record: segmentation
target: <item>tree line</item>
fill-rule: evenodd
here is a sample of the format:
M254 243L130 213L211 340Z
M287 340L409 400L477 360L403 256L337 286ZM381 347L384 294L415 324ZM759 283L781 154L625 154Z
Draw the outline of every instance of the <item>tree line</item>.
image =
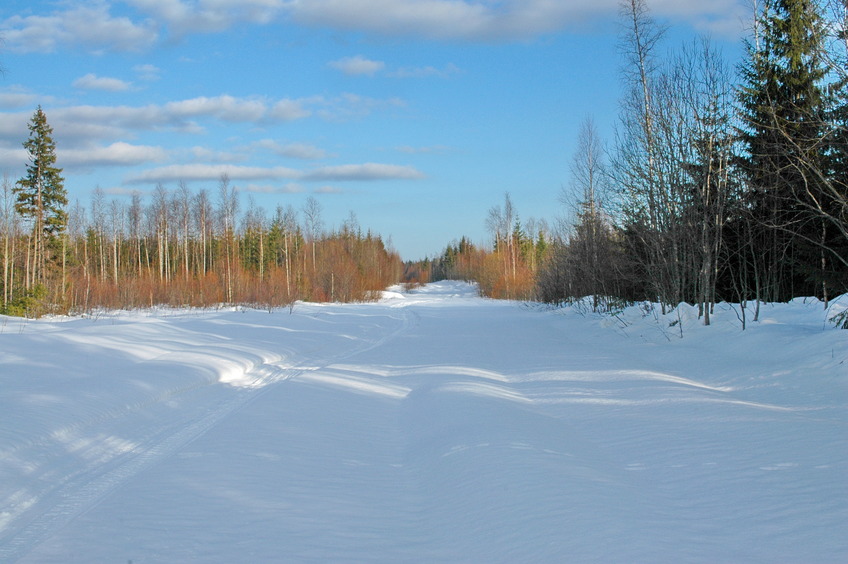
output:
M620 53L624 64L621 111L613 140L604 143L590 117L582 124L571 168L572 190L564 194L572 209L571 216L532 241L524 235L507 195L506 205L490 213L487 223L494 236L494 247L481 251L464 240L415 270L419 276L477 279L485 295L559 303L591 296L593 308L607 308L613 303L649 300L664 307L686 302L697 305L706 325L717 299L740 303L744 324L748 308L756 321L761 301L785 301L797 296L817 296L825 301L848 290L848 6L841 0L760 0L754 3L750 37L746 39L744 60L733 68L706 38L684 45L661 60L658 55L665 31L651 16L644 0L625 0L620 4L622 29Z
M114 199L108 202L103 191L97 188L87 208L78 202L69 207L60 168L56 166L55 144L44 112L39 106L30 123L30 138L23 144L30 156L25 176L15 182L4 175L0 197L0 259L3 265L1 313L33 317L46 313L78 313L100 308L134 308L161 305L206 307L224 304L248 304L267 308L291 305L297 300L328 301L361 301L379 297L379 292L400 279L403 267L400 257L378 235L362 230L353 214L340 228L324 229L319 202L311 196L301 210L279 205L271 215L251 199L242 211L238 191L226 175L221 177L214 195L204 188L194 192L183 182L174 190L159 184L147 202L136 192L129 201Z
M242 212L237 189L223 176L214 194L205 189L193 192L182 182L175 190L158 185L147 203L136 193L127 205L96 190L88 208L68 205L50 128L40 106L31 120L26 175L19 180L3 179L0 213L3 312L32 315L47 311L74 312L95 308L244 303L281 306L298 300L363 300L396 281L421 282L443 278L476 280L484 296L561 303L590 296L595 309L644 300L671 307L683 302L696 304L706 325L717 300L740 303L743 322L758 318L760 303L815 295L825 301L848 290L848 5L842 0L755 0L743 62L732 67L707 39L697 39L660 58L665 30L650 15L645 0L621 0L623 77L620 114L613 139L602 140L590 117L582 124L570 168L572 189L562 194L572 213L551 225L531 218L522 224L509 193L485 217L492 243L482 247L465 238L449 245L440 256L404 265L379 236L361 230L353 216L339 229L324 230L319 203L312 197L301 210L279 206L271 216L251 201Z
M536 300L537 277L547 257L550 238L550 229L546 221L530 218L525 224L520 220L510 194L506 192L502 205L496 205L489 209L486 224L493 241L491 248L476 245L466 237L462 237L459 242L449 244L440 256L413 263L407 263L404 279L409 282L425 282L446 279L473 280L478 284L481 294L498 299Z

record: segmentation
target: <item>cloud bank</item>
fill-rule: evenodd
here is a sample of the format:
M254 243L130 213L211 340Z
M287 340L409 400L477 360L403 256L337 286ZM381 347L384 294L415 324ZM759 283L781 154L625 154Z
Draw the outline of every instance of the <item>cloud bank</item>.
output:
M125 184L137 184L162 183L185 181L216 181L226 174L233 181L299 180L309 182L348 181L414 180L426 177L423 173L412 167L387 164L367 163L324 167L305 172L287 167L271 167L241 166L226 164L176 164L150 169L131 176L125 179ZM296 186L300 185L289 183L287 187Z
M190 34L221 32L239 25L267 25L289 22L310 26L396 37L436 40L482 41L489 42L524 40L560 31L585 29L587 23L616 16L619 0L503 0L496 2L481 0L127 0L125 4L133 9L129 15L114 16L111 3L104 0L90 0L79 5L63 4L48 15L12 16L0 21L0 30L9 49L20 52L52 52L67 45L90 50L143 51L166 39L175 40ZM746 3L741 0L656 0L650 4L654 15L687 22L700 29L717 33L740 33ZM375 61L339 61L344 72L373 74Z

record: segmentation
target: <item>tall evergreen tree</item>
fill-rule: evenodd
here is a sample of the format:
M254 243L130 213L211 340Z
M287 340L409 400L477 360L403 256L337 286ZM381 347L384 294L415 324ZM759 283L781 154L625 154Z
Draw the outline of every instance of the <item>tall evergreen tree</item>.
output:
M31 235L28 253L26 286L29 288L36 284L44 282L47 276L48 256L52 250L51 245L59 234L63 232L67 224L67 197L61 168L56 167L56 145L53 139L53 129L48 123L43 109L39 105L29 124L30 137L22 144L29 154L29 163L26 168L26 175L18 180L13 190L16 196L16 211L31 224Z
M812 211L813 203L822 194L819 179L824 153L821 141L827 108L823 87L826 71L821 55L824 36L821 17L813 0L766 0L756 19L756 39L748 44L748 59L741 69L743 84L739 92L742 127L739 135L745 154L739 161L747 183L747 208L757 227L754 231L755 276L758 297L773 300L786 300L794 295L818 292L814 275L821 224L820 217Z
M828 128L824 135L825 149L825 166L820 179L820 183L822 187L820 199L814 202L815 211L819 213L821 220L821 281L826 300L831 295L836 295L848 291L848 77L842 76L830 87L831 109L827 116Z
M827 116L827 129L823 138L826 151L826 165L822 177L823 193L817 207L822 219L822 284L826 298L830 288L832 296L848 291L848 4L843 0L828 0L825 4L825 28L829 34L824 55L833 80L828 89L830 110Z

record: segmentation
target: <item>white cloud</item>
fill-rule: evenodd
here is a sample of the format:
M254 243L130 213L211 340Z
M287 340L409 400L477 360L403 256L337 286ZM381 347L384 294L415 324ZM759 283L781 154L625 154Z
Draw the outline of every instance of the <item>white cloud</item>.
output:
M0 107L5 108L18 108L30 106L34 106L39 97L20 86L16 86L6 89L0 90Z
M503 41L526 39L560 31L585 29L587 23L616 17L619 0L123 0L137 11L131 16L113 16L108 0L90 0L83 4L59 3L70 7L45 14L15 15L0 21L0 31L9 50L19 52L53 52L65 46L79 46L92 51L142 51L161 41L163 34L178 38L193 33L217 33L241 24L266 25L285 18L309 25L384 35L442 40ZM739 34L747 13L744 0L651 0L650 7L655 16L687 22L697 28L724 34ZM372 74L381 71L380 62L356 57L349 61L337 61L345 73Z
M343 189L333 186L329 185L325 185L317 188L313 190L313 193L318 194L330 194L332 195L345 193Z
M303 186L297 183L292 182L285 185L279 189L282 191L279 193L287 193L291 194L304 192Z
M142 131L161 130L174 130L184 133L201 133L206 121L253 124L259 126L302 119L314 114L310 106L317 107L319 116L329 120L341 121L364 116L383 108L403 106L403 101L396 99L381 100L349 94L330 99L316 97L297 100L289 99L274 100L263 97L236 97L225 95L213 97L200 97L170 102L162 105L128 106L105 106L85 105L45 108L48 122L54 129L58 138L64 141L83 140L90 143L96 140L120 140ZM26 137L26 124L31 117L31 112L0 112L0 138L19 142ZM320 149L306 145L293 144L287 147L277 147L291 156L301 158L324 158ZM11 91L7 103L18 103L43 99L38 97L29 98Z
M45 109L48 122L54 129L58 138L65 139L80 139L90 141L98 139L119 139L130 135L133 131L154 129L170 125L176 126L179 119L166 115L162 108L154 105L140 107L80 105Z
M319 116L330 121L343 121L365 117L376 110L392 107L405 107L405 102L398 98L380 99L363 96L351 93L345 93L332 99L316 98L311 100L314 105L322 107L318 112Z
M295 100L287 99L277 100L260 97L239 98L230 96L202 97L176 101L160 105L154 104L142 106L110 106L82 105L44 108L48 122L54 130L55 138L60 149L85 149L117 141L125 142L149 131L174 131L184 134L204 133L206 127L222 123L241 123L263 127L276 123L304 118L314 114L310 105L320 109L319 115L327 119L339 120L366 115L376 109L402 104L395 100L379 100L349 95L330 100L318 97ZM322 148L305 143L280 144L269 139L230 151L213 151L208 149L186 148L171 156L189 162L241 162L249 158L250 150L261 148L289 158L312 160L333 157ZM32 115L31 111L0 111L0 145L19 146L28 135L27 124ZM0 104L19 106L41 100L46 98L13 89L0 92ZM122 146L115 145L112 152Z
M0 30L9 49L18 52L53 52L64 46L81 46L90 50L135 51L147 49L159 41L161 29L167 29L172 36L181 37L188 34L220 32L240 23L268 24L283 12L284 0L194 0L186 2L179 0L129 0L125 2L145 15L141 17L113 16L110 11L110 2L103 0L93 0L82 4L62 10L55 10L47 14L16 15L0 21Z
M17 112L15 113L9 112L7 113L0 113L0 139L18 146L28 137L28 123L32 116L32 112Z
M393 36L411 36L442 40L511 40L528 38L560 30L593 17L615 15L619 0L503 0L495 2L483 2L476 0L291 0L288 5L291 15L297 21L313 25L370 32Z
M123 197L130 196L137 194L141 195L143 193L141 191L120 186L114 186L103 189L103 194L111 196L119 196Z
M750 22L751 14L750 3L737 0L712 0L708 2L703 2L671 0L653 0L650 6L652 13L678 21L688 22L697 29L706 32L728 37L738 37Z
M454 64L449 64L440 69L432 66L418 67L402 67L395 70L388 71L384 62L367 59L360 55L351 57L347 57L328 63L328 66L340 71L349 76L373 76L378 73L385 71L387 76L398 78L426 78L431 77L446 78L462 71Z
M138 145L133 145L123 142L117 142L108 146L70 149L62 149L57 147L57 160L60 165L69 167L110 166L130 166L153 162L160 162L167 159L167 152L161 147Z
M4 173L7 169L11 169L23 171L25 165L28 161L28 152L22 148L4 148L0 147L0 167L2 167Z
M267 101L259 98L238 98L225 95L214 97L199 97L181 101L171 102L165 105L164 110L166 114L180 118L203 117L215 117L224 121L233 122L256 122L264 118L268 113L268 106Z
M233 123L250 123L258 125L304 118L311 114L299 100L271 100L256 97L240 98L229 96L213 97L201 97L171 102L163 105L129 106L105 106L83 105L52 108L44 108L48 121L58 136L64 139L120 139L139 131L171 129L189 133L203 131L196 121L207 120L217 120ZM26 133L26 123L32 117L30 113L0 113L0 138L18 138Z
M306 174L304 179L315 181L367 181L401 179L405 180L425 178L424 174L413 167L374 163L330 166L316 169Z
M119 51L133 51L148 48L159 38L155 24L149 20L135 22L127 17L113 17L109 12L109 5L104 2L95 2L61 11L55 11L48 15L13 16L0 22L0 30L9 49L16 52L35 52L50 53L61 47L79 45L92 50L105 49Z
M300 171L284 167L254 167L223 164L178 164L151 169L132 176L124 181L129 184L136 184L179 181L207 181L216 180L226 173L232 181L248 180L298 179L303 175Z
M283 0L196 0L187 2L179 0L127 0L127 2L142 11L149 14L168 27L173 35L180 36L190 33L209 33L222 31L240 23L268 24L280 14L284 5Z
M48 113L48 121L54 128L54 135L57 139L57 165L66 168L75 167L79 168L99 166L128 166L165 161L169 156L162 147L143 145L135 145L120 141L105 145L97 145L94 140L108 136L100 126L82 123L77 124L77 128L68 132L55 126L55 122ZM28 114L0 114L0 139L6 140L9 146L19 146L28 136L26 125L30 117ZM21 166L28 161L28 156L24 149L11 151L7 150L0 159L0 165ZM107 132L119 136L122 132L118 127ZM8 118L14 116L14 121Z
M137 74L140 80L148 82L159 80L162 71L154 65L150 64L141 64L133 67L133 69Z
M290 143L283 145L271 139L264 139L252 144L256 147L265 149L281 156L306 160L314 160L326 158L330 155L324 150L315 146L303 143Z
M303 101L284 99L276 102L270 110L269 117L274 120L281 121L293 121L311 116L311 111L305 108Z
M413 35L434 38L445 38L468 37L481 35L483 26L490 17L490 9L483 5L451 0L293 0L288 5L292 16L297 20L308 24L381 33L391 35Z
M125 184L138 184L181 181L210 181L219 179L223 174L227 174L231 180L256 181L265 180L322 181L352 181L407 180L424 178L424 174L412 167L384 164L367 163L363 164L323 167L305 173L295 169L284 167L259 167L224 164L176 164L150 169L126 178ZM291 190L301 191L300 184L287 184Z
M304 192L303 188L300 184L294 183L288 183L282 186L274 185L269 185L265 184L261 185L253 184L249 184L242 188L243 191L256 193L271 194L295 194Z
M90 73L75 80L72 84L75 88L90 90L101 90L115 92L125 91L131 88L131 83L115 78L103 77L99 77L94 74Z
M187 150L190 159L197 162L241 162L247 160L248 156L243 152L225 151L221 151L199 146L194 146Z
M327 63L330 67L340 71L347 75L363 75L372 76L385 68L385 63L367 59L360 55L348 57Z
M470 0L291 0L285 5L293 20L310 25L368 32L392 36L410 36L440 40L476 40L492 41L525 39L568 29L582 29L589 22L616 17L620 0L508 0L492 1ZM726 27L738 28L740 8L745 3L738 0L651 0L650 7L654 15L684 20L697 27L715 29Z

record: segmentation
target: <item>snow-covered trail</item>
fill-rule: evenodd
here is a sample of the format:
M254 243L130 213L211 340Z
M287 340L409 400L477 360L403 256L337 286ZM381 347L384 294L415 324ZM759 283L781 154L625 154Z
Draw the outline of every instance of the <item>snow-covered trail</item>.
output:
M741 334L732 312L719 313L710 329L684 323L688 338L667 340L654 324L635 318L618 329L590 316L530 310L517 304L478 299L469 286L443 282L371 305L298 305L293 314L231 311L164 315L123 314L92 320L47 321L22 325L7 320L0 342L0 561L43 562L506 562L533 561L840 562L848 560L848 402L846 384L848 349L843 331L824 331L809 307L796 303Z

